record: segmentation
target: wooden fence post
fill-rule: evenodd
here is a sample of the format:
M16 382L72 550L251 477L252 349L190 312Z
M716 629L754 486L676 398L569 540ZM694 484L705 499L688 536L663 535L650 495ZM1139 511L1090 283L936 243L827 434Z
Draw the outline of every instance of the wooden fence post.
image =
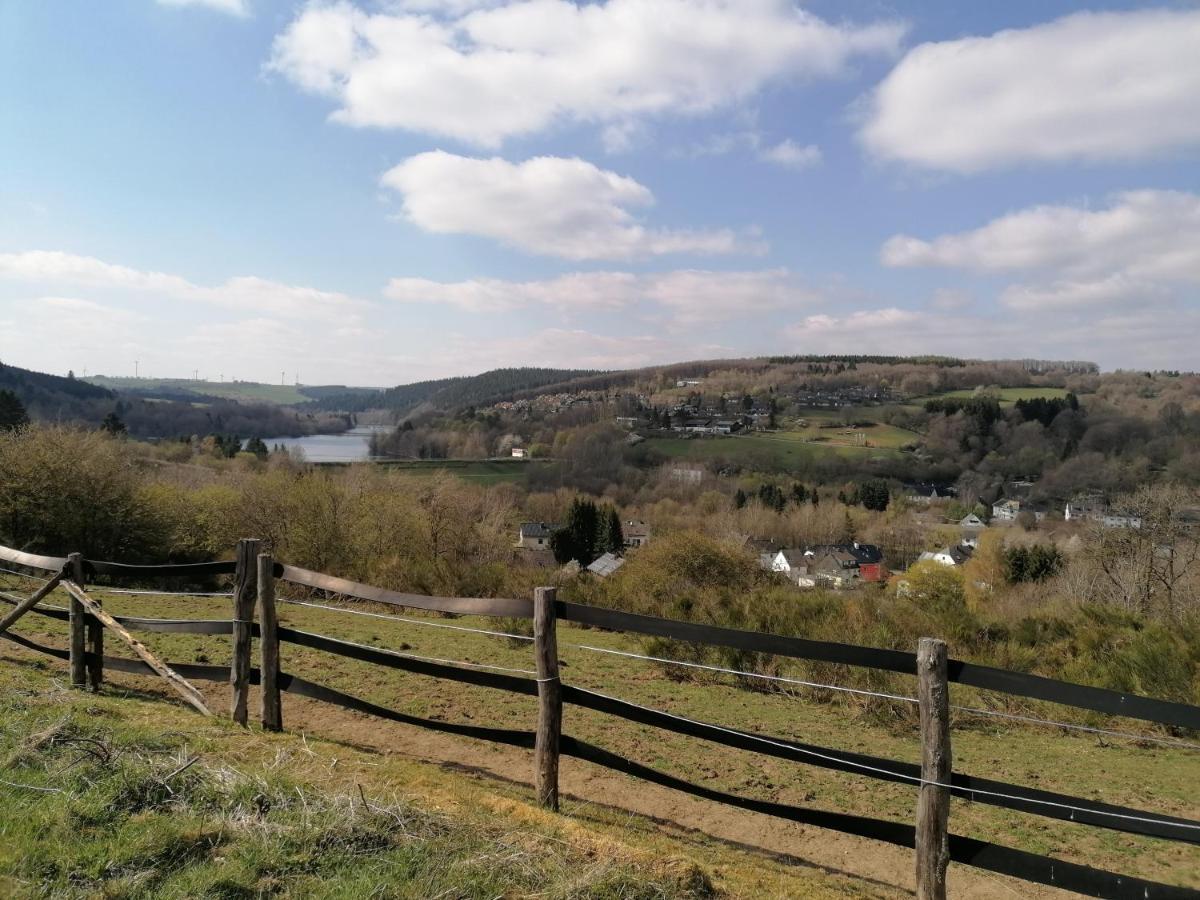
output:
M261 722L264 729L279 732L282 728L281 700L278 679L280 668L280 653L278 633L278 622L275 603L274 564L270 554L259 554L257 558L257 588L260 631L261 715Z
M84 689L86 685L86 612L82 604L72 596L69 602L69 627L70 631L69 654L71 686L77 689ZM68 578L83 587L85 579L83 559L80 553L72 553L67 558L66 569Z
M557 654L556 621L556 589L552 587L540 587L534 590L534 642L538 683L538 718L535 745L535 784L538 803L541 807L559 811L558 775L559 771L559 749L562 719L562 691Z
M103 679L104 629L103 623L93 615L86 615L86 651L85 656L90 687L93 692L99 692ZM82 557L76 562L77 570L72 573L72 579L82 590L86 579ZM96 604L100 607L101 601L96 599Z
M251 665L251 650L252 622L256 600L257 558L262 543L256 539L243 539L238 542L236 556L236 567L233 598L232 655L230 679L232 687L232 700L231 717L234 722L241 725L247 725L249 677Z
M920 787L916 815L916 876L918 900L945 900L947 867L949 862L948 820L950 805L949 788L935 786L926 782L949 785L952 772L952 762L949 721L949 691L947 673L947 646L944 641L932 638L920 638L917 656L918 694L922 748L921 775L923 782Z

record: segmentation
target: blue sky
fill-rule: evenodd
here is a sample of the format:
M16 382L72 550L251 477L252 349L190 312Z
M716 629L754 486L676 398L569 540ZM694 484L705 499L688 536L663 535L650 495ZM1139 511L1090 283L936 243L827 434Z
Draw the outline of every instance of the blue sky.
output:
M188 376L386 385L510 365L621 367L692 358L790 352L945 352L969 356L1092 359L1107 367L1195 368L1200 308L1200 9L1195 5L1074 4L743 0L617 0L579 5L560 0L105 0L0 0L0 360L47 371Z

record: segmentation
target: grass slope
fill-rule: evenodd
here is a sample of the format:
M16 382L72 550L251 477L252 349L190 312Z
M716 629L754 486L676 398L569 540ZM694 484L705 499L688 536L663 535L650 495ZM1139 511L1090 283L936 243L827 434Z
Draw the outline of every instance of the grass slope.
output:
M242 897L415 898L448 897L644 898L652 900L717 896L707 876L692 862L649 855L587 831L563 827L554 817L520 806L469 802L461 795L451 804L413 796L404 771L378 772L381 766L349 748L285 736L257 735L140 699L80 694L56 687L50 678L4 659L1 680L6 700L0 706L0 837L0 892L9 897L237 898Z
M156 394L165 394L175 399L181 396L195 395L198 400L214 397L241 402L255 402L286 406L309 402L312 398L304 394L301 388L294 385L277 385L247 382L215 382L187 379L160 379L102 376L90 376L85 381L105 388L153 398Z
M644 646L634 637L563 625L558 644L566 681L682 715L771 735L913 762L920 760L915 717L907 704L850 697L820 689L792 688L785 692L749 691L727 676L714 675L699 681L677 681L678 671L584 648L640 652ZM1200 819L1200 755L1198 751L1006 723L1000 720L956 713L953 734L955 770L1163 813ZM911 822L915 796L910 788L768 758L650 729L575 708L566 710L566 732L648 765L713 788L761 799ZM563 770L586 796L657 819L670 819L738 843L754 845L902 887L910 870L906 855L871 842L857 841L697 801L690 805L677 795L620 777L578 772L582 764L566 762ZM953 832L1078 862L1176 884L1200 888L1200 853L1193 847L1111 832L955 800L951 816ZM410 714L449 721L529 729L535 712L532 699L384 669L285 644L284 669ZM425 656L529 670L532 661L528 643L447 629L445 619L407 612L416 625L283 604L280 618L288 626ZM526 783L529 763L525 754L447 737L440 741L417 731L285 698L285 725L381 749L418 739L428 754ZM165 617L218 618L230 615L226 600L106 595L105 607L120 613ZM174 661L228 663L228 638L152 633L146 643ZM952 702L1058 718L1071 714L1056 705L998 701L997 697L955 685ZM779 674L835 685L847 677L837 666L781 660ZM58 646L66 646L64 624L32 615L21 622L20 632ZM879 673L875 689L910 694L911 679ZM1079 720L1136 732L1141 723L1086 718ZM496 621L464 617L451 624L495 629ZM737 882L746 896L784 896L789 891L748 891ZM1036 895L1028 886L1005 881L1017 895ZM955 876L964 885L975 873L959 866ZM359 604L357 610L394 614L396 610ZM712 843L704 843L704 858L721 858ZM295 597L294 589L280 587L282 597Z
M1012 387L1000 388L994 391L1002 405L1014 404L1017 400L1042 399L1060 399L1065 397L1067 393L1065 389L1053 387L1044 387L1028 386L1024 387ZM951 398L964 399L975 396L975 391L971 389L963 389L935 395L924 399L942 399Z

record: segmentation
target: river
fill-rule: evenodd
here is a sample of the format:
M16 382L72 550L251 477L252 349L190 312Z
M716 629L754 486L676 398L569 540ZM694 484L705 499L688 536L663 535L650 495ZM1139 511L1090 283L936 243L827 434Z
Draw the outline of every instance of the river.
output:
M320 434L301 437L285 437L265 438L264 442L270 450L274 450L277 445L302 451L306 461L313 463L345 463L371 461L370 439L373 434L385 433L393 429L388 426L362 426L345 432L333 434Z

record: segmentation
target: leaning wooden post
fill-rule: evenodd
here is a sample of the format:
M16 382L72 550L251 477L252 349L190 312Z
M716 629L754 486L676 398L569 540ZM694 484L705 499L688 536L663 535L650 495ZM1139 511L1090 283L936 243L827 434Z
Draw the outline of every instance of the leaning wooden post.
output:
M280 668L280 655L274 581L274 563L270 554L259 554L257 558L257 589L260 630L261 712L261 722L264 729L279 732L282 728L281 700L278 679Z
M93 692L99 692L103 679L104 631L104 624L95 616L90 614L85 617L86 625L85 660L90 687ZM73 572L72 578L81 589L86 579L82 558L77 562L77 571ZM99 600L95 600L98 607L102 604Z
M84 606L72 596L69 602L69 626L70 632L69 655L71 687L83 690L86 686L86 612ZM67 558L65 569L68 578L83 588L85 583L84 563L82 555L78 553L72 553Z
M936 785L948 785L951 779L952 767L949 714L949 691L947 673L947 646L944 641L932 638L920 638L917 656L918 694L922 748L921 778L916 817L916 875L918 900L945 900L949 847L948 820L950 805L950 790Z
M562 714L562 687L559 678L556 631L556 589L552 587L539 587L534 592L534 641L538 686L538 718L535 745L535 784L538 803L541 807L559 811L558 772Z
M241 539L237 545L235 578L233 595L232 656L230 679L232 688L232 701L231 716L234 722L241 725L247 725L249 679L251 664L251 649L252 621L256 599L257 559L261 542L255 539Z

